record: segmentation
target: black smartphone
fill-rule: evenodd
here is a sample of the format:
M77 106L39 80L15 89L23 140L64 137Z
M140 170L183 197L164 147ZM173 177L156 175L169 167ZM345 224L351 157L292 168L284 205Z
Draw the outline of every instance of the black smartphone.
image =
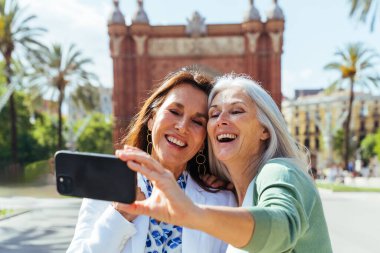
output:
M115 201L125 203L131 203L135 200L136 194L136 173L128 168L127 164L113 155L93 153L67 151L63 150L55 153L55 164L57 191L62 195L89 198L102 200Z

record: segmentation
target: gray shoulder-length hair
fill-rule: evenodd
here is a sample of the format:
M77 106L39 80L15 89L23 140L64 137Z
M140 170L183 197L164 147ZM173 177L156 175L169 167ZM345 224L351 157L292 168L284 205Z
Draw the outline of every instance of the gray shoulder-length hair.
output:
M309 159L307 149L301 145L292 137L287 128L287 126L282 114L272 98L258 83L254 81L248 76L231 73L217 78L214 86L209 96L208 103L209 106L216 95L220 92L233 87L238 87L243 89L251 98L256 106L257 116L258 121L268 130L270 137L266 141L266 147L257 164L257 169L260 169L269 160L275 158L289 158L298 165L297 167L307 173L309 169ZM221 162L217 160L214 153L209 138L208 142L210 169L212 173L224 179L231 180L230 175L225 165Z

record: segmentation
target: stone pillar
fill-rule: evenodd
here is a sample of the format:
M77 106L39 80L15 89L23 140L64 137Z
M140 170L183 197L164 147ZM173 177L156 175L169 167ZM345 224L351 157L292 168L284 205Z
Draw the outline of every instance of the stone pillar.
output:
M149 24L131 24L131 35L133 39L134 43L134 62L136 71L135 73L136 79L135 84L137 93L136 94L136 99L138 108L136 108L136 112L147 97L148 92L151 90L151 84L149 66L149 59L147 49L147 43L148 43L150 27Z
M283 50L282 51L283 42L284 20L269 20L266 24L266 30L270 38L271 43L270 58L270 80L269 87L272 92L271 94L274 99L277 103L280 109L281 107L281 101L282 97L281 88L281 57Z
M258 66L259 62L258 53L258 40L260 36L263 29L263 23L260 21L254 20L256 21L248 21L242 24L242 26L244 33L246 49L245 51L246 73L252 77L253 79L258 80L258 76L259 70Z
M130 86L131 82L129 74L131 73L129 64L128 63L128 37L127 39L128 30L127 26L122 24L109 24L108 29L110 40L110 52L113 63L113 77L114 81L113 92L113 112L114 118L113 127L114 125L113 138L114 148L118 148L121 140L130 121L135 101L133 96L134 92L133 87Z

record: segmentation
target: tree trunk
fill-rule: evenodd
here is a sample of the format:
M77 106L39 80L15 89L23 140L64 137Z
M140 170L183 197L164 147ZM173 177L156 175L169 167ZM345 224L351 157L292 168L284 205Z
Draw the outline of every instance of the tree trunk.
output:
M16 109L15 102L14 94L12 94L9 99L10 112L11 136L11 152L13 166L18 164L18 157L17 136L17 113ZM9 87L11 83L12 70L11 69L11 53L8 53L5 58L6 67L6 74L7 86Z
M58 147L57 147L59 150L63 148L62 128L63 123L62 122L62 105L64 96L63 89L61 88L59 88L59 92L58 107L58 142Z
M351 139L350 132L350 124L352 112L352 108L354 99L354 81L351 77L350 81L349 100L348 109L348 113L347 118L345 124L344 146L345 147L344 152L344 167L347 171L348 169L349 160L350 152L350 137Z

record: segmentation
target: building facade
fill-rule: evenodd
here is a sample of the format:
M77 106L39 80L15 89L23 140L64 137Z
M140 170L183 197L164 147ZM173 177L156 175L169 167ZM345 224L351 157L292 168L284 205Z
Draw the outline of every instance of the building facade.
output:
M333 153L333 138L338 130L342 129L345 120L347 116L348 96L348 92L344 91L340 91L327 95L323 91L313 95L301 96L297 97L293 100L284 100L282 104L282 110L290 132L298 141L309 149L311 153L312 161L312 166L325 166L334 161ZM374 133L380 128L380 95L375 95L368 93L355 93L355 97L350 125L352 137L351 142L355 144L358 148L361 140L369 133Z
M132 19L132 24L126 25L124 16L119 9L119 1L114 0L114 9L109 20L108 29L110 40L110 51L113 62L113 76L114 80L113 93L114 141L117 145L123 136L130 121L147 95L148 91L168 74L185 66L196 65L198 69L212 76L232 72L248 74L261 83L270 93L279 106L281 102L281 60L284 26L284 16L282 11L275 0L268 13L266 22L262 21L259 12L254 5L253 1L248 1L247 14L240 24L205 24L205 18L195 11L185 25L178 25L158 26L150 25L148 16L143 7L143 1L138 0L138 9Z

